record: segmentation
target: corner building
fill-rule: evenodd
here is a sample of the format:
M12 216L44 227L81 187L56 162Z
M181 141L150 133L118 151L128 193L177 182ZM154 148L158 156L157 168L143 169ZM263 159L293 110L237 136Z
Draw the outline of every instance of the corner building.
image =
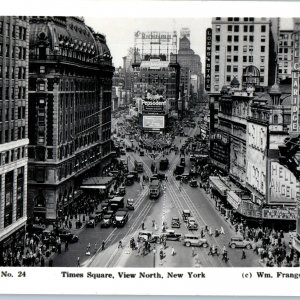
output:
M29 121L29 158L28 197L33 205L28 208L31 218L52 221L58 220L69 214L76 206L79 194L78 190L82 178L94 170L98 171L108 163L111 150L111 97L113 69L110 53L104 36L95 32L85 24L83 19L74 17L32 17L30 21L30 36Z
M10 266L14 264L12 259L16 253L22 246L22 238L25 232L25 226L27 219L27 156L28 136L27 124L28 102L28 92L27 88L28 76L29 23L28 17L2 16L0 19L0 156L0 226L0 266Z

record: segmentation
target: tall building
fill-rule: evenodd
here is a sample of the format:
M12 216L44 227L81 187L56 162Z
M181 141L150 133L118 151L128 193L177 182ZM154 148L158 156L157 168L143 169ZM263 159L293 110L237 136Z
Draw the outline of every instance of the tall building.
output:
M29 38L29 22L28 17L0 17L0 123L0 151L1 155L0 166L0 187L1 191L0 204L0 266L13 264L9 257L9 253L14 253L20 249L21 236L25 234L25 226L27 219L27 166L28 124L27 120L28 112L28 60Z
M29 209L30 216L51 221L58 220L75 210L80 200L79 186L82 178L90 172L103 168L108 163L111 150L111 107L113 67L110 52L104 36L95 32L85 24L83 18L69 17L32 17L30 21L30 37L29 120L29 146L28 197L33 204Z
M202 67L200 56L196 54L191 48L190 43L190 32L188 28L183 28L180 32L179 48L177 58L181 68L180 77L180 83L182 87L183 93L183 99L185 103L184 105L187 110L191 103L197 101L200 94L201 79Z
M215 93L219 93L224 85L229 85L235 76L239 82L245 81L243 79L244 74L244 70L247 66L252 65L259 69L260 75L260 87L266 87L273 84L275 79L276 53L276 43L278 27L278 19L245 17L247 18L231 17L227 18L221 17L217 17L212 19L211 60L211 83L210 92Z
M293 51L293 30L280 30L278 50L278 77L282 82L282 80L291 79L292 77L292 73Z

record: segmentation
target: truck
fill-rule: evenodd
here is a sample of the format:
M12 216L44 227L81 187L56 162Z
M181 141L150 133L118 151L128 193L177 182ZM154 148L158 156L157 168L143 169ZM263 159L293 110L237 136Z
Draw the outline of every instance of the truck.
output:
M161 190L161 184L159 180L157 179L155 179L150 182L149 191L149 195L150 199L155 198L155 199L159 198Z
M167 170L169 166L169 160L166 158L160 160L159 169L162 170Z
M144 170L143 166L143 162L135 160L134 165L135 171L140 172L138 173L142 173Z
M124 208L124 197L114 197L112 200L111 198L109 202L111 210L116 211L120 208Z

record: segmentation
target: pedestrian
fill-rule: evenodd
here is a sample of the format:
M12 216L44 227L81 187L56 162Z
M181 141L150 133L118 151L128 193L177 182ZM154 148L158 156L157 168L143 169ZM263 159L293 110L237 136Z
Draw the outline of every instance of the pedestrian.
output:
M224 229L221 225L220 232L220 234L225 234Z
M212 229L213 228L209 227L209 235L212 236Z
M244 248L242 251L242 255L241 259L246 259L246 254Z
M66 239L65 246L65 252L68 251L68 241Z
M141 226L143 231L144 229L145 231L145 226L144 221Z
M91 247L90 243L88 243L87 250L90 251L90 247Z
M195 255L195 249L196 248L192 247L192 257L196 256Z
M155 220L152 220L152 227L155 227Z
M97 250L97 243L95 243L94 247L94 251L96 254Z
M78 257L77 260L77 267L80 267L80 257Z
M154 225L154 230L157 231L158 229L156 223Z
M105 241L103 240L101 248L102 252L105 248Z
M53 262L52 258L50 258L48 263L49 267L53 267Z
M43 255L41 258L41 267L44 267L45 265L45 261Z
M118 248L123 248L122 241L120 239L119 243Z
M174 256L176 253L174 247L172 245L171 251L171 255Z

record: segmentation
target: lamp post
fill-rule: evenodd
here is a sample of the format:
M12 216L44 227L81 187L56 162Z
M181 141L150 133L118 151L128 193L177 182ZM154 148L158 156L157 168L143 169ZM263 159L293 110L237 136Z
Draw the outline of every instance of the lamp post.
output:
M153 268L155 268L156 262L156 249L154 244L153 255Z

